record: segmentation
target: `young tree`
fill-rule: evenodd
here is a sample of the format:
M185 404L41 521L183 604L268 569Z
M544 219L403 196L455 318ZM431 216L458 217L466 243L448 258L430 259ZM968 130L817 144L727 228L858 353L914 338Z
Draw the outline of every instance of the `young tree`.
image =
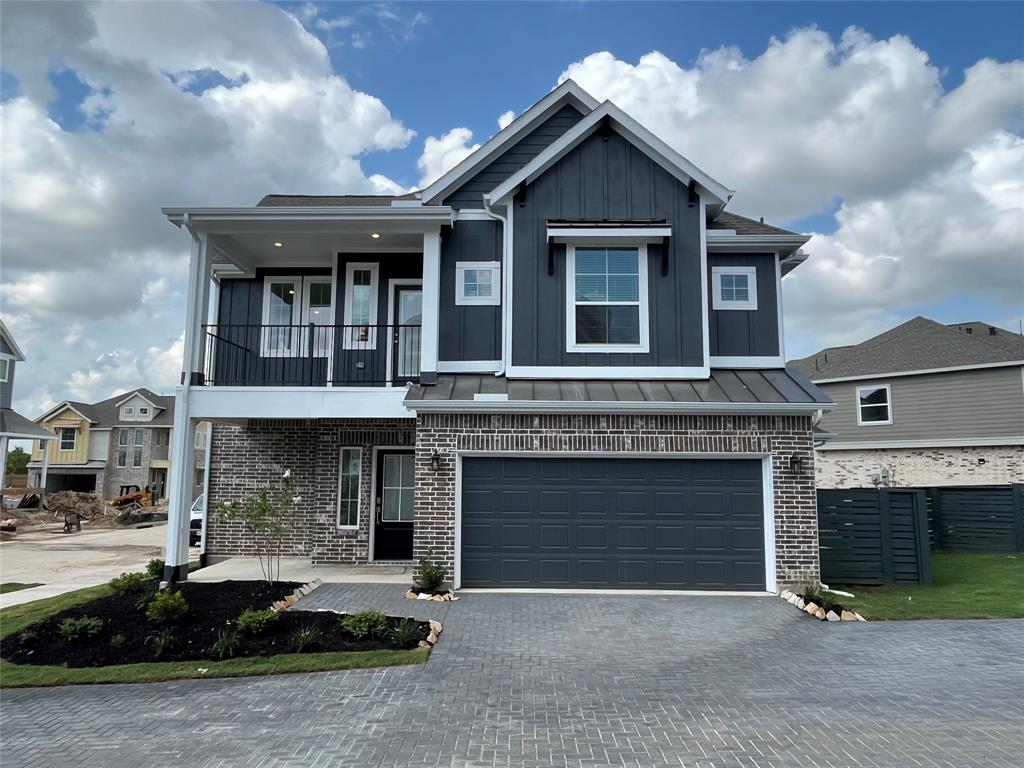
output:
M279 580L282 543L291 523L294 506L300 499L295 493L295 483L289 470L285 470L280 481L238 502L222 502L216 506L215 513L221 521L241 523L250 535L254 554L258 559L264 580L272 584Z
M6 473L9 475L20 475L27 473L27 466L31 456L19 446L8 452L6 459Z

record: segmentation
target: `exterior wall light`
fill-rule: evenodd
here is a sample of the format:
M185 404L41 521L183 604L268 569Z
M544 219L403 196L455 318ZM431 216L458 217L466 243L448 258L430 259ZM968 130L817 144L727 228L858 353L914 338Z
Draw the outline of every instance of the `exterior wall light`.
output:
M789 469L794 474L802 474L804 467L804 458L801 454L793 453L789 458Z
M435 472L439 472L441 467L441 457L438 451L436 449L432 454L430 460L430 464L431 470Z

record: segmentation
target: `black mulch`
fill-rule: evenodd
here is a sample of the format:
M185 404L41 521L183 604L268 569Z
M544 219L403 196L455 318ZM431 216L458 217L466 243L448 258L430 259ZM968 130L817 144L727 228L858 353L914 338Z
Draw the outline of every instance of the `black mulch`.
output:
M265 609L295 590L299 583L281 582L272 586L263 581L228 581L211 583L187 582L178 587L188 603L188 613L182 621L172 627L174 639L170 647L157 656L154 641L163 628L147 618L138 594L129 596L113 595L93 600L36 623L0 641L0 656L11 663L89 667L160 661L215 660L220 657L211 650L221 631L233 628L235 620L246 609ZM240 634L236 657L263 656L294 652L291 634L300 628L315 627L320 630L318 640L304 648L302 652L393 650L413 648L431 632L428 622L416 622L418 630L412 643L400 647L388 638L357 638L340 629L338 613L292 610L279 613L279 618L259 638ZM97 617L104 621L103 630L96 637L70 641L61 636L59 628L64 618ZM152 595L157 589L157 581L146 584L146 592ZM395 617L390 620L391 627L405 619ZM124 641L116 644L110 640L119 634Z

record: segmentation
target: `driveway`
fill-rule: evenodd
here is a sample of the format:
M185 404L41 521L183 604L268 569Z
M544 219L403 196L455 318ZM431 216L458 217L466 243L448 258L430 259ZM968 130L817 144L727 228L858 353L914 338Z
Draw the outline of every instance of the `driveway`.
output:
M687 766L714 767L1020 766L1024 748L1024 621L867 623L828 625L810 620L775 598L470 594L450 605L401 600L396 585L324 585L301 605L353 609L371 606L441 618L446 628L427 666L234 680L203 680L151 685L3 691L0 760L5 768L20 766L447 766Z

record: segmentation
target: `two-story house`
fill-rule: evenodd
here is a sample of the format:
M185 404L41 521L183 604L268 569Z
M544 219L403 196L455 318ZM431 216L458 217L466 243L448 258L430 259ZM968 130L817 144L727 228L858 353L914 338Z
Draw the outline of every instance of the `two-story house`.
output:
M93 404L65 400L35 420L50 436L49 442L36 442L29 466L29 482L52 492L66 490L93 492L106 499L115 498L128 488L151 489L156 500L166 499L171 464L170 447L173 433L174 397L158 395L142 387ZM206 427L201 424L195 432L190 479L189 502L202 491Z
M823 488L887 486L929 486L1024 483L1024 335L979 322L946 325L918 316L859 344L828 348L790 364L810 377L837 405L823 418L820 428L830 437L818 446L816 459L817 485Z
M16 364L25 360L25 355L17 344L4 322L0 318L0 489L6 488L6 463L9 441L14 440L35 440L48 441L53 440L54 436L14 410L12 406Z
M809 238L724 211L732 193L610 102L600 103L570 80L560 85L428 188L402 196L268 196L252 207L165 207L167 219L189 233L192 245L184 372L177 395L175 465L188 466L195 422L214 421L208 504L237 500L291 472L297 483L296 516L286 541L287 554L308 557L313 564L409 562L431 553L458 587L627 588L766 590L818 576L812 424L831 403L818 388L784 365L781 280L807 257L799 249ZM167 578L186 578L187 496L172 475ZM248 552L242 528L212 519L206 547L211 556Z

